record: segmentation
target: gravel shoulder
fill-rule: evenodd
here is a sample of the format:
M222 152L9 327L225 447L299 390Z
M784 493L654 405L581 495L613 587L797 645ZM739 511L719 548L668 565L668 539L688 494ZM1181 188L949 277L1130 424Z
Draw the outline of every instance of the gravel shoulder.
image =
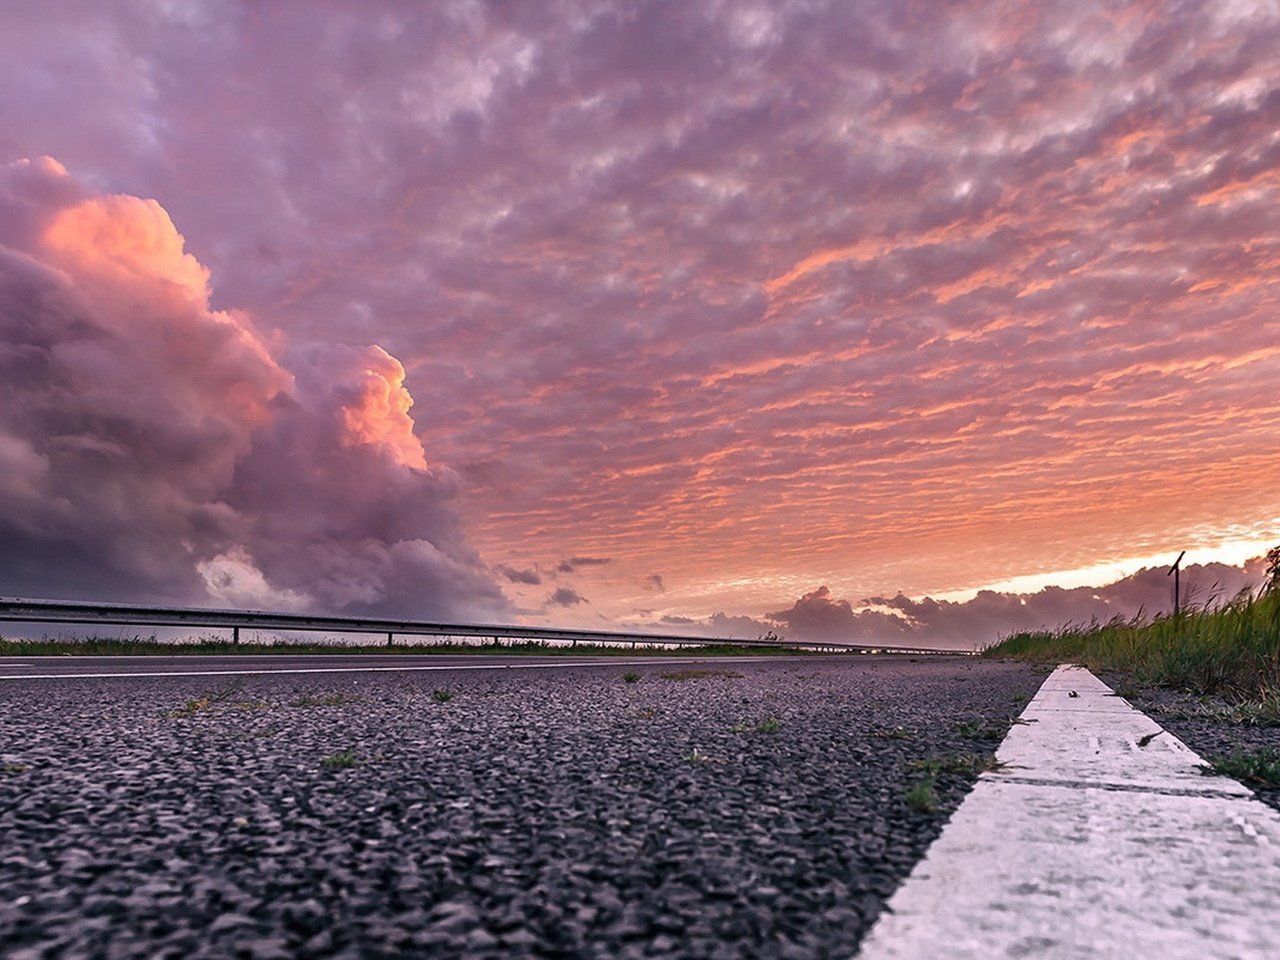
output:
M820 957L851 954L889 896L940 830L976 776L952 762L936 773L937 810L915 810L904 798L923 775L912 762L989 754L1049 669L999 661L849 657L770 663L634 666L638 681L627 683L620 668L295 677L6 680L0 691L0 932L8 957L360 957L386 955L509 957Z

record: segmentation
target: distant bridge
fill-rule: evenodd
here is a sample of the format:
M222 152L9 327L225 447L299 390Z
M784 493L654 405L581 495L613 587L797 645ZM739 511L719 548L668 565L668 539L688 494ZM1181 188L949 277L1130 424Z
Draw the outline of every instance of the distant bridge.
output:
M397 636L422 636L492 640L520 640L599 644L699 646L720 645L850 653L882 653L924 655L969 655L969 651L890 645L821 643L779 640L744 639L614 631L550 628L503 624L451 623L381 618L366 618L109 603L0 598L0 621L41 624L57 623L217 629L229 631L232 644L239 643L241 630L382 635L391 646Z

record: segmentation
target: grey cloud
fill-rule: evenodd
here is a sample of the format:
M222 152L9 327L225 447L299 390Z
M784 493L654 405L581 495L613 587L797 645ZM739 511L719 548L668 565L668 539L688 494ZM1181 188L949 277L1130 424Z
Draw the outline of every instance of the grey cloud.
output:
M511 583L531 585L538 585L542 583L542 578L535 569L519 569L500 564L494 568Z
M558 571L564 573L572 573L583 567L603 566L612 562L610 558L583 556L575 556L560 562L557 567Z
M547 606L570 607L590 601L569 587L559 587L547 596L545 602Z

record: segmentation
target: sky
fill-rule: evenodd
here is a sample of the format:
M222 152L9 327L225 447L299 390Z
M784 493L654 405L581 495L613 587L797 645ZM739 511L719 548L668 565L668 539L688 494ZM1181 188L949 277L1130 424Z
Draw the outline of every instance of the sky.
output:
M1256 582L1259 556L1280 539L1280 3L652 2L260 2L9 0L0 9L0 594L749 635L982 643L1007 630L1168 608L1167 563L1187 549L1188 583L1206 597Z

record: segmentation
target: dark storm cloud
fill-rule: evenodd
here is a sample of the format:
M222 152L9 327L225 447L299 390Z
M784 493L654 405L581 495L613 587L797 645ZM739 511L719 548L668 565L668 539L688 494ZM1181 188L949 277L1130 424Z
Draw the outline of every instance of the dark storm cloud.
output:
M123 195L90 196L53 160L12 164L0 170L0 487L0 576L9 592L43 595L176 600L251 606L356 610L432 616L505 612L503 593L480 572L480 560L461 532L453 502L458 482L449 470L430 467L413 432L401 364L380 348L331 346L291 358L287 368L245 314L210 307L207 270L183 248L183 239L159 204Z

